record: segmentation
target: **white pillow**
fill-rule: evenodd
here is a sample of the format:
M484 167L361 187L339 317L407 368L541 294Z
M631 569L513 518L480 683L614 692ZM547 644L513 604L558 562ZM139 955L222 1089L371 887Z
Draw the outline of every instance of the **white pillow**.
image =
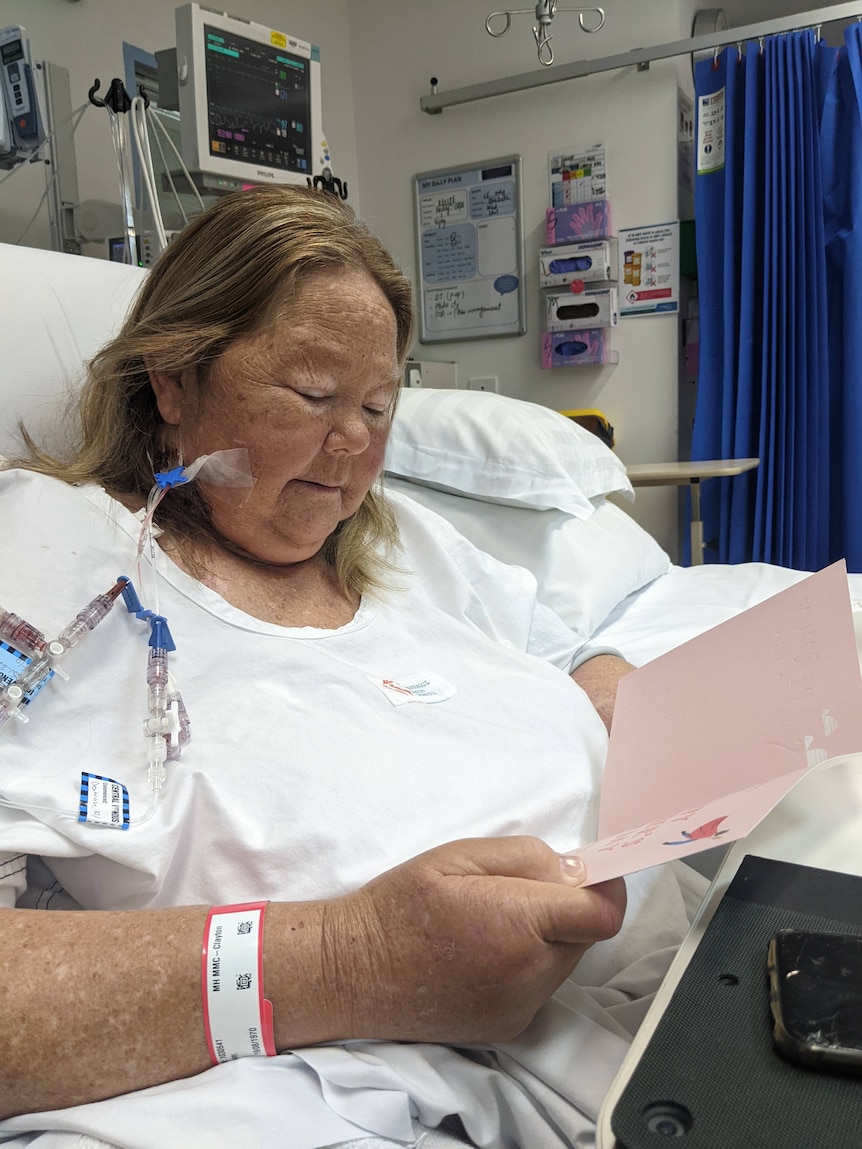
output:
M589 639L617 605L630 594L672 569L670 559L657 542L620 508L603 500L587 521L558 510L534 510L510 507L460 496L390 477L385 486L408 496L444 517L474 544L504 562L528 568L538 580L538 599L553 609L583 640Z
M0 243L0 282L3 286L0 319L4 361L0 370L0 453L18 457L24 448L16 428L20 417L37 441L48 440L64 411L74 387L80 383L85 361L119 329L133 297L149 273L137 266L52 251Z
M616 490L632 500L635 495L622 462L597 436L552 409L493 393L462 390L408 388L402 391L389 439L385 464L386 473L444 490L508 506L559 509L585 520L594 512L593 500Z

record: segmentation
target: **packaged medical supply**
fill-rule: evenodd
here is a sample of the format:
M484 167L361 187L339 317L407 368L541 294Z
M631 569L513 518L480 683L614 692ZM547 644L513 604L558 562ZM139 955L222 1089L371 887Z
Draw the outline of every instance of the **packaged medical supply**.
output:
M604 282L618 279L617 241L613 238L599 241L540 248L539 256L540 288L563 286L576 281L591 283Z
M556 245L585 240L589 240L609 237L611 233L611 220L610 201L605 199L576 204L569 204L546 209L546 245Z
M563 367L592 366L618 363L618 353L610 347L610 331L606 327L572 332L545 332L542 337L542 368L547 369Z
M618 322L618 292L615 286L578 292L568 290L548 293L545 297L545 328L546 332L585 331L596 328L616 326Z

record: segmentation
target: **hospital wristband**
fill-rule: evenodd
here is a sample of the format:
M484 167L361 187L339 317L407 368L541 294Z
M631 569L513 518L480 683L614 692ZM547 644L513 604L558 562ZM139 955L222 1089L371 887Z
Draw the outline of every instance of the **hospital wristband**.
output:
M263 928L267 901L212 907L207 916L202 945L202 1000L205 1034L211 1060L214 1065L248 1056L275 1056L275 1050L271 1002L264 997L263 980Z
M570 674L592 658L600 656L611 656L624 660L625 656L616 648L607 646L591 646L588 641L582 645L574 654L570 664L568 672Z

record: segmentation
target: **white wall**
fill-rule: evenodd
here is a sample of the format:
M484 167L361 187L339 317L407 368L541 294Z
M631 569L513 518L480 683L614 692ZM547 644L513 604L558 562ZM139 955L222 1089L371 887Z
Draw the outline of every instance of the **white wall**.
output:
M501 392L557 408L600 407L616 428L618 454L628 463L677 458L677 320L671 316L625 319L613 337L621 359L617 367L541 370L537 253L544 240L544 214L548 201L547 157L549 150L599 141L606 145L609 189L615 228L662 222L677 218L676 110L678 65L665 61L640 74L633 68L459 106L430 117L418 107L435 74L441 91L524 72L540 72L528 16L515 17L507 36L494 40L484 29L485 16L498 5L482 0L363 0L350 6L359 171L365 215L415 277L416 254L410 178L415 172L514 153L523 157L528 333L524 336L417 346L415 357L458 361L460 377L497 375ZM636 47L680 39L690 34L692 6L669 0L606 0L606 28L592 37L579 30L576 17L559 11L553 24L556 63L614 54ZM640 491L633 513L667 548L676 553L676 492L668 487Z

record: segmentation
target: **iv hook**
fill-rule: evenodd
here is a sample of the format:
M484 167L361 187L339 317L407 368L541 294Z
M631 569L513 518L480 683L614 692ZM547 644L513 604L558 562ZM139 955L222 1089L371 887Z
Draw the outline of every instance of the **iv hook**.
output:
M580 29L587 33L595 33L603 28L605 21L605 10L600 7L573 7L559 8L556 0L539 0L533 12L536 22L532 32L537 46L539 62L546 67L553 63L554 57L551 41L554 35L549 31L551 22L558 11L577 12ZM497 10L488 15L485 22L486 31L494 38L502 37L511 28L511 15L522 14L529 14L531 9ZM584 19L586 12L598 15L598 23L591 28ZM503 25L496 30L492 23L502 17Z
M96 95L100 88L100 80L96 78L88 93L90 103L98 107L107 107L112 111L119 114L127 112L131 106L131 100L121 80L117 78L112 79L104 100Z
M485 22L486 31L494 38L498 38L505 34L509 29L511 25L511 13L508 11L495 11L488 15ZM505 23L500 31L494 31L491 26L491 22L496 18L501 16L505 18ZM529 10L525 9L518 11L526 12Z
M551 44L553 37L549 30L549 25L546 23L541 23L533 28L533 34L536 42L539 62L544 66L550 66L554 61L554 53Z
M595 8L573 9L560 9L560 11L578 11L579 15L578 18L581 29L588 34L592 34L601 30L605 23L606 15L604 9L600 7ZM599 21L595 27L588 27L584 21L584 13L591 12L598 15Z

